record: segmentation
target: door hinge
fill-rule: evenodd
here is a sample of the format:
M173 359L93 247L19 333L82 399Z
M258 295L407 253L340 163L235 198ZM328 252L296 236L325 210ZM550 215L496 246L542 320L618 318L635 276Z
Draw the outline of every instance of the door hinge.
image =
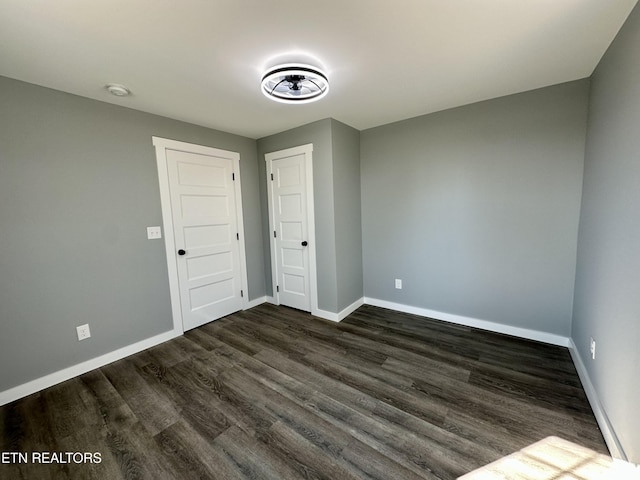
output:
M239 240L239 233L236 234L237 240Z
M276 238L277 237L275 229L273 233L274 238Z
M276 287L277 292L279 292L279 286Z
M271 177L272 182L274 180L274 176L272 172L270 175Z
M243 290L241 290L241 297L245 296L243 294Z
M232 173L232 180L235 181L235 173Z

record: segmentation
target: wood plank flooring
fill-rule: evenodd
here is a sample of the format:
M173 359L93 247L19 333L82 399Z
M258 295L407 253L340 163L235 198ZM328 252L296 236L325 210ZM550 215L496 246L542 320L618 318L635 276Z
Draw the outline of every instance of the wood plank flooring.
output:
M552 435L606 454L607 450L572 363L567 349L472 329L365 305L338 325L292 309L265 304L195 329L176 339L15 402L0 408L0 452L99 452L102 463L0 463L1 479L382 479L452 479Z

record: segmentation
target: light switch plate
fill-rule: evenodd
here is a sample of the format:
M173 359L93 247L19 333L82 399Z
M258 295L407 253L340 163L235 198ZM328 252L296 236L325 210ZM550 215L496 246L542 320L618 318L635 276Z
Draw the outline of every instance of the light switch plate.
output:
M158 239L162 238L161 227L159 226L154 226L150 227L147 227L147 235L148 239Z

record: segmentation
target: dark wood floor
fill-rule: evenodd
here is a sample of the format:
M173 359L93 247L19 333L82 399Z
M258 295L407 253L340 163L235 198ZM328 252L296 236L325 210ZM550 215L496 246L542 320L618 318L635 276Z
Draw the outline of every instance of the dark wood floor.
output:
M287 308L265 304L195 329L176 339L0 408L0 452L100 452L101 464L0 464L1 479L119 479L123 478L186 479L452 479L553 434L606 454L606 448L566 348L536 343L364 305L339 325Z

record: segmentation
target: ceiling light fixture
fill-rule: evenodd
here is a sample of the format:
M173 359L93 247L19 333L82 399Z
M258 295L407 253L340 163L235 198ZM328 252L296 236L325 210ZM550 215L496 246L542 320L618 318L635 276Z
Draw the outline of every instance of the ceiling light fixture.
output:
M325 74L315 67L302 64L286 64L273 67L266 72L263 76L261 85L262 93L272 100L284 103L297 104L309 103L323 98L329 92L329 83Z
M131 95L131 91L128 88L123 85L111 83L106 85L105 86L105 87L109 93L110 93L115 96L122 97L128 96Z

